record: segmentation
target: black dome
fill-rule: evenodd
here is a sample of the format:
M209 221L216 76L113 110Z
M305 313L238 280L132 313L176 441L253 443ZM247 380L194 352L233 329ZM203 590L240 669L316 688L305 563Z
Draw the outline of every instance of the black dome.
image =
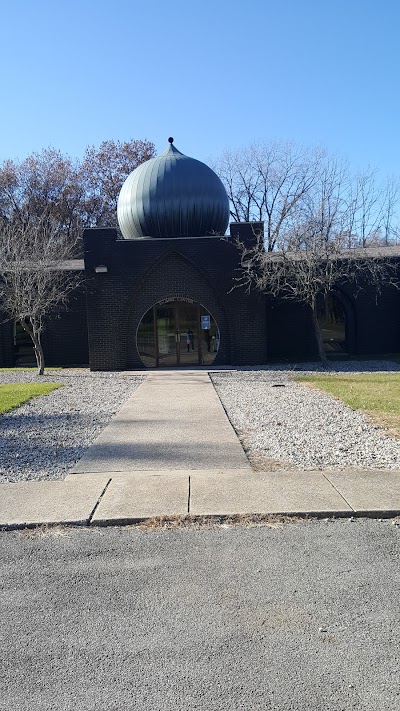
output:
M159 156L143 163L130 174L123 185L118 200L118 221L124 239L132 239L144 237L195 237L213 234L224 234L229 221L229 201L224 186L216 174L205 164L195 159L184 156L171 142L167 149Z

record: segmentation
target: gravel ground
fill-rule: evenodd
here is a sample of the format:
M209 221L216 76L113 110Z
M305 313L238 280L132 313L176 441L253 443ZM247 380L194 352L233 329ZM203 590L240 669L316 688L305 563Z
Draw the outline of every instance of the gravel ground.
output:
M260 468L338 469L351 468L400 468L400 441L388 436L382 428L373 424L361 413L353 410L330 395L315 390L293 380L296 375L320 372L317 364L302 364L288 370L288 366L213 373L212 381L232 423L239 436L252 464ZM366 372L399 371L400 365L386 361L354 362L348 361L333 365L330 371L333 375L345 372Z
M256 467L313 469L358 467L367 468L400 468L400 441L387 436L383 429L370 423L361 413L355 412L329 395L311 389L292 380L295 375L319 371L317 364L303 364L297 367L277 366L270 368L214 372L211 378L231 421L242 441L250 460ZM62 479L139 384L144 377L109 373L91 373L86 370L61 370L48 373L42 381L63 383L63 387L46 396L36 398L0 418L0 483L45 479ZM371 372L400 370L400 365L383 361L336 363L333 372ZM0 372L0 383L37 382L35 371ZM280 384L286 387L272 387Z
M35 398L15 410L0 416L0 482L20 482L30 480L49 480L62 479L75 462L81 458L88 447L143 379L139 376L130 376L113 373L92 373L86 370L63 370L49 372L39 380L34 371L18 371L0 372L0 384L19 382L53 382L62 383L62 387L45 396Z

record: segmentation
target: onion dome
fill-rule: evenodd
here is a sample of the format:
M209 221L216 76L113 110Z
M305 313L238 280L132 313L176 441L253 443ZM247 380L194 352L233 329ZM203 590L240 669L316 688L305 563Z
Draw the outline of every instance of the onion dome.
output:
M143 163L130 174L123 184L118 200L117 217L122 234L125 239L135 239L145 237L163 238L172 237L195 237L225 233L229 220L229 200L225 189L219 177L204 163L184 155L174 145L171 137L168 148L160 155Z

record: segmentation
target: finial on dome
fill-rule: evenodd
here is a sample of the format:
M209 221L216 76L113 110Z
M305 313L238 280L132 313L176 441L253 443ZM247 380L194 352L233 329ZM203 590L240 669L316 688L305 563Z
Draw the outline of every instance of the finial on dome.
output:
M173 144L173 137L168 137L169 146L160 155L145 162L136 168L126 179L122 187L118 200L117 217L124 239L158 238L201 237L216 234L224 235L229 219L229 200L225 189L219 177L206 164L182 154Z

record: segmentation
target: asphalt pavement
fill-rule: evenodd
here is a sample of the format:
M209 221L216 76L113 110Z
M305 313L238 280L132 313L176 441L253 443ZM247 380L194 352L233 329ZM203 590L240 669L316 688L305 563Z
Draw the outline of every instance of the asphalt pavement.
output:
M301 521L261 528L227 527L180 528L173 530L140 530L132 527L96 528L54 528L0 533L0 707L1 711L72 711L121 711L125 709L160 711L218 710L323 711L392 711L400 707L400 656L399 641L400 529L392 520L346 519Z

